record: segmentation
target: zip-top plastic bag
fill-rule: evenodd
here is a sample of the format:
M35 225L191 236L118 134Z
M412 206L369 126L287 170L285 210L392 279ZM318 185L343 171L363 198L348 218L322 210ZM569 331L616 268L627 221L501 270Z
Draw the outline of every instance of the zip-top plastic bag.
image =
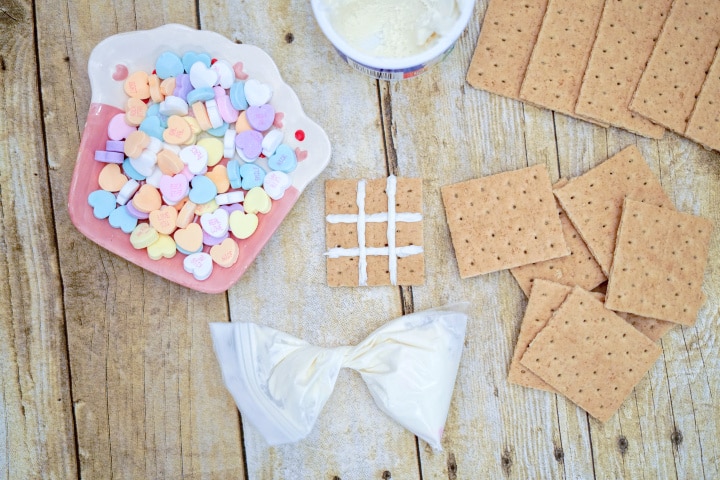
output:
M307 436L331 393L341 368L352 368L360 373L379 408L401 425L438 450L447 416L463 346L467 321L466 304L457 304L401 316L377 329L358 345L329 348L318 347L280 331L253 323L238 322L210 324L214 348L222 371L223 379L244 418L253 424L271 445L295 442Z

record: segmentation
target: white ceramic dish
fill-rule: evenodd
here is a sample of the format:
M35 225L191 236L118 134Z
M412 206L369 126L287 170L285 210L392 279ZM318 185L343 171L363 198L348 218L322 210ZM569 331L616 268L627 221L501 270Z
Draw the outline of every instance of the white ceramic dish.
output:
M241 277L288 213L304 189L328 164L331 153L330 141L323 129L306 116L296 94L283 80L275 63L264 51L254 46L235 43L214 32L198 30L175 24L170 24L155 29L116 34L100 42L91 53L88 63L88 70L92 91L91 103L79 150L69 193L68 206L71 219L76 227L91 240L112 252L152 272L189 288L208 293L219 293L226 290ZM190 51L209 54L213 58L225 60L231 64L242 61L244 74L272 86L273 94L270 104L283 115L281 120L285 143L297 152L299 164L291 174L292 185L281 199L273 202L271 212L261 216L257 231L246 240L238 240L240 258L230 269L215 265L209 278L203 281L197 280L183 269L184 254L178 253L172 259L151 260L145 250L134 250L129 240L129 235L110 226L108 221L96 219L88 202L88 195L99 188L98 175L104 164L94 160L95 150L105 150L108 121L115 115L123 111L127 97L123 90L123 81L127 74L140 70L152 73L157 57L166 50L181 55Z

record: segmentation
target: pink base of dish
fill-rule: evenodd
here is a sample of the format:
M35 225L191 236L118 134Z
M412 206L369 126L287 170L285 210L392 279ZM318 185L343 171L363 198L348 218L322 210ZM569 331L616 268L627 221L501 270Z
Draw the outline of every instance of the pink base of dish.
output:
M240 250L238 261L231 268L225 268L215 265L209 278L203 281L198 281L189 273L184 270L183 261L187 256L177 253L172 259L163 259L156 261L149 258L145 249L137 250L130 244L129 235L116 228L111 227L107 219L99 220L93 214L93 210L88 203L88 195L99 188L97 180L100 172L105 164L94 160L95 151L104 150L107 137L107 125L113 116L124 111L109 105L93 103L90 107L69 192L68 208L71 220L78 230L97 244L135 264L153 273L186 287L205 293L223 293L241 277L273 234L299 198L300 191L293 187L288 188L281 200L273 201L271 210L267 215L259 214L259 226L250 238L243 240L236 240ZM204 251L209 252L210 247L205 247Z

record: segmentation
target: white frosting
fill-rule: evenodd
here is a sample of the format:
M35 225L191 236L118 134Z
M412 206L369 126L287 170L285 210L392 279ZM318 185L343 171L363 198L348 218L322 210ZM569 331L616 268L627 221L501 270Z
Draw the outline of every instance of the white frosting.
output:
M365 205L365 188L366 184L365 180L359 180L357 187L357 195L356 200L358 207L358 220L357 224L358 240L358 252L359 260L358 264L359 286L367 286L367 267L366 252L365 229L365 213L364 209Z
M388 247L388 269L390 277L390 283L395 286L397 282L397 273L396 238L396 211L395 200L397 181L395 175L390 175L387 179L386 188L388 211L387 233Z

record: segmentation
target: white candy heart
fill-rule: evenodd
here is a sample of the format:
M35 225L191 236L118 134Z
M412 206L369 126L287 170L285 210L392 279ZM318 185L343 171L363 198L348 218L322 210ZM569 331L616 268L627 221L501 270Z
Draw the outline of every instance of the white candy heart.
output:
M150 140L147 146L146 145L146 149L156 154L160 152L163 148L163 142L159 139L155 137L151 136L149 138Z
M279 171L271 171L265 175L263 183L263 188L269 197L274 200L278 200L283 197L285 192L291 184L290 176L283 172Z
M204 231L209 235L215 238L221 238L225 236L229 229L228 218L229 220L229 215L227 211L222 209L218 209L213 212L205 213L200 216L200 223Z
M197 89L201 88L212 87L215 85L218 79L218 73L210 68L206 67L203 62L195 62L190 69L189 75L192 86Z
M236 132L234 128L229 128L225 133L223 139L223 148L224 146L223 154L225 158L230 158L230 159L234 156L235 152L235 142Z
M268 103L272 96L273 91L270 85L264 84L255 79L248 79L244 85L244 91L247 102L251 106L259 106Z
M130 158L129 160L132 167L140 174L146 177L152 174L153 171L157 162L156 155L145 148L138 158Z
M244 193L239 190L229 192L220 194L216 196L215 200L218 205L228 205L243 202L244 198Z
M212 128L218 128L223 125L224 121L220 113L219 112L216 100L212 99L205 102L206 109Z
M160 184L160 179L162 178L163 174L159 167L155 166L152 173L145 178L146 183L158 188Z
M168 116L175 115L186 116L188 113L188 105L186 101L179 97L173 96L167 96L159 105L158 111L161 115Z
M282 142L283 140L283 134L281 130L277 129L272 130L265 135L262 142L262 153L267 157L271 157Z
M233 68L226 62L222 60L219 60L212 64L211 69L217 73L218 77L216 84L220 86L224 89L229 89L234 82L235 78L235 74Z
M180 152L179 157L187 166L189 171L195 175L199 175L206 170L208 163L208 154L206 149L199 145L191 145L183 148Z
M193 274L193 275L196 280L202 281L207 279L213 271L213 264L211 256L207 253L203 252L198 252L187 256L183 262L183 266L186 272Z

